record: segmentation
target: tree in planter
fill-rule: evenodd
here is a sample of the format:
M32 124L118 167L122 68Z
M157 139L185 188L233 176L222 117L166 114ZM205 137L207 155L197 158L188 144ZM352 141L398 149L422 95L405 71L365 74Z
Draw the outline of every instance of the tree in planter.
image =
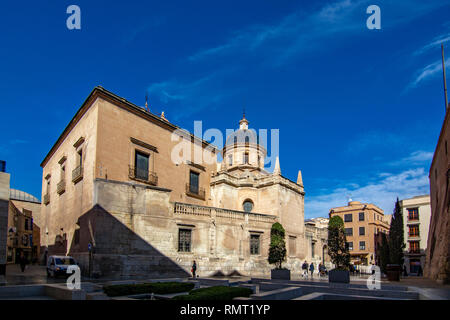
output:
M272 225L271 232L271 240L268 258L268 262L271 264L275 264L277 269L282 269L282 264L286 259L286 250L285 235L285 231L282 225L277 222Z
M380 268L383 273L386 273L387 265L390 264L390 260L389 245L387 237L385 233L381 233L382 241L381 239L380 254L380 259L379 264L380 262Z
M390 226L389 237L389 263L398 265L403 266L404 258L404 252L405 247L404 240L403 218L400 205L398 198L397 200L394 211Z
M336 265L336 269L341 270L348 270L350 263L350 256L348 248L346 244L346 240L344 224L342 218L338 216L335 216L330 219L328 229L328 252L332 262Z

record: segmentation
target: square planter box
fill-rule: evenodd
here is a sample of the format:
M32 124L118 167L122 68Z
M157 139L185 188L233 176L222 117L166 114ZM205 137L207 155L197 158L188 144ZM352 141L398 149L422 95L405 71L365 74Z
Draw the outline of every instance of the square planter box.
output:
M291 279L290 274L290 270L284 269L272 269L271 272L271 279L285 280L289 280Z
M386 272L388 279L388 281L400 281L400 275L402 270L400 265L390 264L389 263L386 267Z
M329 282L332 283L350 283L350 275L349 271L345 270L330 270L329 273Z

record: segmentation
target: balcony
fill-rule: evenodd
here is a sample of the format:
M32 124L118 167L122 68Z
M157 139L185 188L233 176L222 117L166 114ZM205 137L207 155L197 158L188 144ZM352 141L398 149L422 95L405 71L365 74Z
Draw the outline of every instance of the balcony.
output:
M189 184L186 184L186 193L187 195L201 200L205 200L206 194L205 189L203 188L193 188L195 187Z
M417 215L408 215L408 222L419 222L419 216Z
M158 177L156 173L149 171L140 169L130 165L129 168L129 178L137 181L156 186L158 183Z
M48 205L50 202L50 194L48 193L44 195L43 199L44 205Z
M79 166L73 170L72 173L72 182L75 183L76 183L82 180L83 178L83 166Z
M57 185L57 193L60 195L64 193L66 189L66 182L65 180L61 180Z

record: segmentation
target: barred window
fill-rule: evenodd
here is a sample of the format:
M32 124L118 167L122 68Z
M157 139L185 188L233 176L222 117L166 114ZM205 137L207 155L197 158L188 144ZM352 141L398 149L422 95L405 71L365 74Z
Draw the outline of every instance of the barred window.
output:
M345 232L346 236L353 236L353 228L345 228Z
M250 236L250 254L253 255L259 255L260 253L260 235L253 234L251 235Z
M180 252L191 252L191 236L192 230L188 229L179 229L179 233L178 250Z
M344 217L344 222L352 222L352 214L345 214Z

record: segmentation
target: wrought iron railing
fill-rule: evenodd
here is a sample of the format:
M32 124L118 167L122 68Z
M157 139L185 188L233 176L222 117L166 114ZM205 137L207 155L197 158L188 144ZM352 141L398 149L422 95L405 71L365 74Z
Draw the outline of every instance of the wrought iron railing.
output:
M60 194L64 193L66 189L66 182L64 179L60 181L57 185L57 193Z
M72 180L75 184L76 183L83 179L83 166L77 166L72 172Z
M43 200L44 204L47 205L50 203L50 194L48 193L44 195Z
M158 183L158 177L156 173L129 165L129 177L134 180L135 180L149 184L156 186Z

